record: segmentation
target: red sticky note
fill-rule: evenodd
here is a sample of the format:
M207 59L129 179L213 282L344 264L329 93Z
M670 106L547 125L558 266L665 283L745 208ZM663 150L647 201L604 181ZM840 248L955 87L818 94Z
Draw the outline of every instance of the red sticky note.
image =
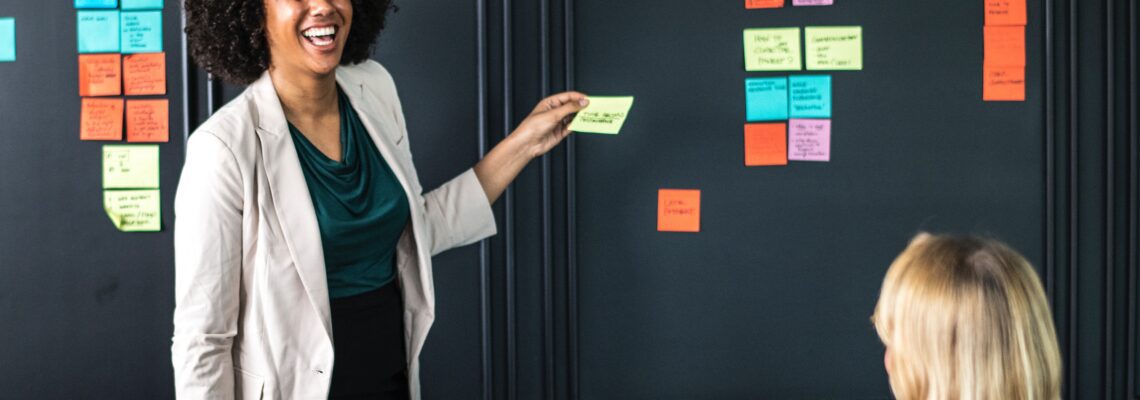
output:
M779 8L784 7L785 0L745 0L745 5L747 9L774 8Z
M1025 101L1025 71L1024 67L984 67L983 71L984 76L983 95L983 101Z
M127 100L126 105L127 135L128 142L168 142L169 136L168 100L163 99L159 100Z
M84 54L79 56L79 96L117 96L121 94L121 58L119 54Z
M123 99L119 98L102 99L98 98L83 98L81 112L81 125L80 140L109 140L118 141L122 139L124 118L123 113Z
M984 31L984 65L992 67L1025 67L1026 63L1025 26L985 26Z
M1027 9L1025 0L985 0L985 26L1023 26L1027 25Z
M126 95L166 95L166 72L165 53L142 53L123 56L123 69L124 91Z
M758 124L746 124L744 132L745 162L745 166L762 166L787 165L787 123L760 123Z
M665 232L700 232L700 190L659 189L658 231Z

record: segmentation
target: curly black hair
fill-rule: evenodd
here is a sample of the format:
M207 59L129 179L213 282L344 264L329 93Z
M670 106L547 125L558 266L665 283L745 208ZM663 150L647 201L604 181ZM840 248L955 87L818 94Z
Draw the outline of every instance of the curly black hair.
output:
M269 67L270 58L265 29L264 0L185 0L186 31L190 54L201 68L229 83L243 85L253 82ZM350 31L340 63L344 65L356 64L368 59L378 36L383 29L388 12L397 10L390 0L352 0L353 13Z

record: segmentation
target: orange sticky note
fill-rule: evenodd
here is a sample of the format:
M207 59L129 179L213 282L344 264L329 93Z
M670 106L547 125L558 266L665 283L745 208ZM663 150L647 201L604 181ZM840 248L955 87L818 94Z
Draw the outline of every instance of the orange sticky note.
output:
M124 119L123 115L124 107L123 99L119 98L102 99L98 98L83 98L81 112L81 125L80 140L110 140L117 141L122 139Z
M168 142L169 136L168 100L163 99L159 100L126 100L127 137L128 142Z
M1026 63L1025 26L985 26L984 31L984 65L994 67L1024 67Z
M784 7L785 0L745 0L745 5L747 9L774 8L779 8Z
M1022 67L984 67L983 101L1025 101L1025 69Z
M746 124L744 133L745 137L745 166L762 166L787 165L787 123L760 123L758 124Z
M166 95L166 72L165 53L141 53L137 54L125 55L122 62L123 66L124 91L126 95Z
M78 56L79 64L79 96L117 96L121 94L121 58L119 54L83 54Z
M665 232L700 232L700 190L659 189L658 231Z
M1023 26L1027 25L1027 9L1025 0L985 0L985 26Z

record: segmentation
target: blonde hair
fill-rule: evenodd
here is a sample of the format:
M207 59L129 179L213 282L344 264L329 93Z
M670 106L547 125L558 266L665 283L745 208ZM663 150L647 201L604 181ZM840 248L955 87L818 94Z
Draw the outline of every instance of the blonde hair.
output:
M890 386L899 400L1056 400L1060 398L1061 364L1055 331L1044 291L1034 269L1020 254L997 241L974 237L938 236L922 233L915 237L891 265L886 275L872 321L888 351L886 358L890 366Z

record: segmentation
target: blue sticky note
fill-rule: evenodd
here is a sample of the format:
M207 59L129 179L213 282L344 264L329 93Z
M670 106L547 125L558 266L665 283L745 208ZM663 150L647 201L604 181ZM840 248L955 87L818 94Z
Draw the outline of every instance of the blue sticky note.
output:
M789 81L789 110L790 118L831 118L831 75L804 75L802 76L790 76Z
M7 17L9 18L0 18L0 62L12 62L16 61L15 22L13 18Z
M158 10L163 8L164 0L121 0L121 10Z
M121 21L121 52L125 54L162 52L162 11L123 11Z
M112 53L119 52L120 39L119 20L119 11L78 11L77 16L77 32L79 53Z
M745 80L747 121L767 121L788 119L788 80L784 77L777 78L749 78Z
M118 5L116 0L75 0L74 5L76 9L115 9Z

